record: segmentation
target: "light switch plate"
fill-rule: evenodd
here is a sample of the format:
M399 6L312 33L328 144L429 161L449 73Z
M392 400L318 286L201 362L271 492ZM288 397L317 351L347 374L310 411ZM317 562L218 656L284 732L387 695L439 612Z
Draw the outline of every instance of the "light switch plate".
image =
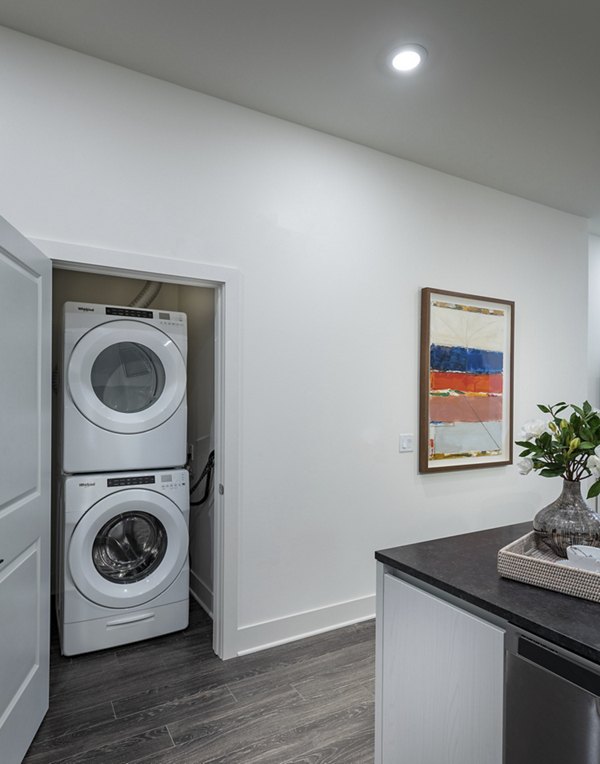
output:
M400 453L405 453L414 451L414 435L411 433L404 433L399 435L399 449Z

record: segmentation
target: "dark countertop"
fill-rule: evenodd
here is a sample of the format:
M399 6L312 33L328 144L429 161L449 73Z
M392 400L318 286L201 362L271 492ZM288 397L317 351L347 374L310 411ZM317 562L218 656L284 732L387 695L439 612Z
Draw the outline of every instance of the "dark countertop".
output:
M497 550L532 530L528 522L383 550L374 553L377 560L500 617L517 626L594 662L600 664L600 604L499 577L497 570Z

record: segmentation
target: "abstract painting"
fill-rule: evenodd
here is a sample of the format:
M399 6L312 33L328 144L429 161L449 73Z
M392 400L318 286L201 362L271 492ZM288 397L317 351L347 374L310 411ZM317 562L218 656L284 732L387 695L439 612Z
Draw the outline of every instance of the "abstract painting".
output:
M419 472L444 471L477 467L501 466L512 462L513 353L514 329L514 302L427 288L423 288L421 298L421 369Z

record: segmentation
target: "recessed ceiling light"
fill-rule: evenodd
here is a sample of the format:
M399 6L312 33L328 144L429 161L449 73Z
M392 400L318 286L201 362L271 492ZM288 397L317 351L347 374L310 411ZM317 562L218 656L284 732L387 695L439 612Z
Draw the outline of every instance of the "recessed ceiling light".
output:
M392 53L389 59L389 63L393 70L404 73L412 71L421 65L427 56L427 50L419 45L411 44L403 46Z

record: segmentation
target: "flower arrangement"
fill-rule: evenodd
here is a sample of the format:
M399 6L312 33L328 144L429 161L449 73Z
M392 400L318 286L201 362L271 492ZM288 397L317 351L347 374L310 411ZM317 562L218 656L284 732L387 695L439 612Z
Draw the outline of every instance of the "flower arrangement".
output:
M582 406L562 402L552 405L538 405L540 411L550 416L549 420L531 420L525 423L515 443L523 448L519 455L522 459L517 464L520 473L525 475L534 470L544 477L562 477L569 482L578 482L591 476L596 479L588 490L587 499L600 495L600 412L585 401ZM570 407L572 414L565 413Z

